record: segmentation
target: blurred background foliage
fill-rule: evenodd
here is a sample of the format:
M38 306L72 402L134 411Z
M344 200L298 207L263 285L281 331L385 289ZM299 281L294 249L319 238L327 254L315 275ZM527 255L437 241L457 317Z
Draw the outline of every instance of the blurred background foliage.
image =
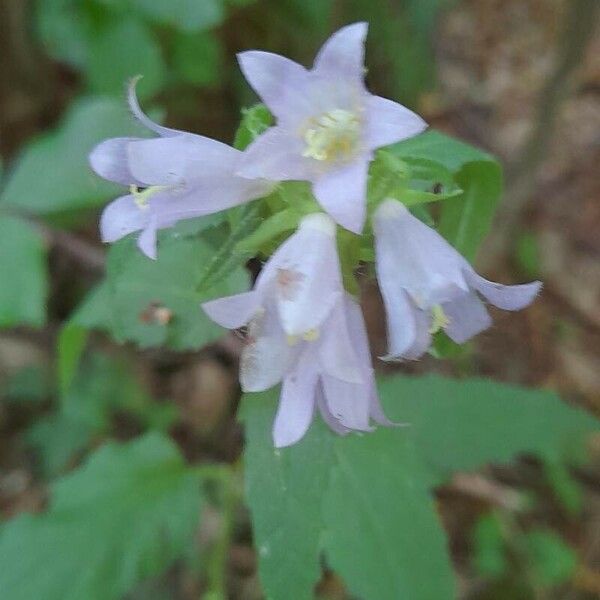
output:
M600 596L600 446L594 436L584 449L563 446L567 429L582 440L595 423L549 394L530 392L481 387L455 388L447 379L390 379L384 399L392 416L423 424L412 448L382 464L386 432L368 439L368 454L359 454L355 443L340 445L318 427L302 450L284 465L253 442L247 454L257 458L245 478L252 519L243 507L239 459L244 435L235 415L239 399L235 370L241 342L197 317L197 298L185 297L185 286L214 255L219 239L219 221L192 222L177 232L182 238L163 240L159 273L125 241L106 253L96 234L99 209L120 190L91 174L86 155L97 141L117 135L145 135L126 109L123 86L130 77L143 74L138 88L145 110L171 125L232 143L242 109L256 100L236 65L235 53L252 47L275 51L308 65L323 40L342 23L369 20L368 87L421 112L432 125L500 156L508 180L493 234L477 257L488 278L512 282L540 276L547 286L540 302L523 314L497 317L495 328L445 362L429 359L401 368L408 373L434 372L455 377L476 375L556 390L572 404L600 414L600 178L600 38L597 25L597 0L26 0L0 0L0 386L0 580L7 600L37 598L130 599L261 598L264 588L294 597L318 580L317 594L326 598L367 598L393 597L379 546L399 565L408 547L414 560L402 567L426 575L443 587L448 566L427 549L444 545L434 524L418 511L396 512L411 487L436 488L435 503L448 535L461 598L595 598ZM363 557L343 552L355 531L344 530L348 521L371 518L355 499L340 464L363 460L368 470L388 474L389 486L365 478L361 485L372 490L378 513L395 519L408 533L376 544L368 533L359 541L375 576L359 578ZM306 513L284 533L269 530L272 513L290 511L277 486L288 477L302 498ZM375 355L383 353L384 338L377 292L365 279L362 294ZM272 403L244 417L250 440L269 439ZM249 270L234 267L218 285L221 295L248 284ZM326 563L315 559L322 510L336 535L325 541ZM340 485L322 504L313 497L330 469ZM417 483L402 480L402 468L413 458L428 464ZM491 161L485 178L494 196L501 190ZM269 560L269 547L295 558L292 565ZM430 397L449 397L456 412L446 414ZM521 405L519 425L497 407ZM428 542L411 536L411 518L422 524ZM451 165L462 160L457 146L445 159ZM396 393L408 399L402 408L389 402ZM461 401L466 397L477 402L476 414ZM306 459L315 463L315 472L304 472ZM473 256L476 246L460 248Z

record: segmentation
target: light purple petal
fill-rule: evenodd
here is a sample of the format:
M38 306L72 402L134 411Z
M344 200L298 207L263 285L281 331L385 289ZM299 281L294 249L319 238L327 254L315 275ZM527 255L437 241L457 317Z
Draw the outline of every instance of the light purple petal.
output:
M232 176L241 156L240 152L218 141L203 137L185 134L164 138L157 138L129 143L127 150L130 169L136 178L148 185L169 185L176 186L205 180L206 178Z
M352 383L365 383L364 374L361 361L351 341L345 314L344 300L340 299L331 312L329 317L322 327L318 344L319 359L323 372L340 380Z
M444 328L446 333L451 339L457 343L463 343L492 325L492 320L483 303L475 293L470 293L441 306L450 323Z
M369 423L370 402L369 395L369 385L363 384L349 383L325 374L322 377L323 386L327 407L334 418L338 419L343 426L351 430L364 431L369 431L373 430Z
M132 195L126 195L116 199L106 206L102 214L100 222L101 241L110 243L114 242L131 233L145 228L149 222L150 214L147 210L141 209L136 203Z
M275 385L282 380L299 351L299 344L294 347L289 346L284 332L280 325L275 305L271 302L265 306L264 312L255 316L249 323L246 340L246 344L242 352L240 368L240 382L244 392L263 391Z
M435 305L447 302L469 291L462 272L467 262L441 235L412 215L405 206L395 200L386 200L375 211L373 223L375 233L377 270L380 280L395 281L395 285L406 290L419 308L428 309Z
M351 431L341 423L337 418L333 416L328 407L325 399L322 382L318 382L316 389L316 404L323 419L330 429L339 435L345 435Z
M405 107L391 100L371 95L366 100L366 125L364 135L364 143L369 150L373 150L419 134L427 128L426 122L419 116Z
M154 122L142 111L138 101L135 89L138 81L142 76L138 76L131 79L128 86L128 104L135 117L145 126L161 136L166 137L175 135L179 135L183 132L165 127Z
M360 22L343 27L331 36L321 48L314 62L314 70L319 76L332 77L338 80L345 77L362 82L364 78L364 50L368 26L367 22Z
M314 412L315 402L315 390L317 382L317 374L310 360L306 361L301 360L297 367L293 372L286 376L283 382L279 404L273 427L273 438L275 447L279 448L292 445L301 439L307 431L311 423Z
M317 200L328 214L343 227L357 234L361 233L365 221L366 209L367 176L369 163L368 157L363 156L348 164L336 167L314 180L313 191Z
M318 330L342 295L342 281L340 267L335 240L335 223L324 213L316 213L304 217L296 233L285 241L267 263L257 283L257 290L273 285L282 326L288 335L302 335L313 330Z
M149 258L156 261L157 255L157 232L158 226L156 216L151 216L147 225L138 238L137 243L138 248Z
M100 176L107 180L126 185L141 185L141 183L135 179L128 166L128 161L126 149L129 143L142 140L140 138L124 137L122 138L114 138L106 140L94 147L89 156L89 162L92 169Z
M236 174L243 177L252 178L261 178L279 181L292 180L303 180L308 179L313 171L313 161L302 156L304 149L303 141L300 137L289 132L280 127L272 127L253 141L244 152L237 170Z
M465 277L468 283L479 292L492 304L501 309L513 311L520 310L531 304L540 291L542 286L541 281L535 281L527 284L515 285L503 285L489 281L480 276L471 269L465 269Z
M247 80L270 110L279 120L281 124L293 125L298 123L310 108L311 102L308 94L309 74L304 67L280 55L261 51L249 51L238 54L238 60L242 71Z
M260 295L254 291L247 292L217 299L203 303L202 308L211 319L223 327L230 329L235 329L247 324L260 307Z

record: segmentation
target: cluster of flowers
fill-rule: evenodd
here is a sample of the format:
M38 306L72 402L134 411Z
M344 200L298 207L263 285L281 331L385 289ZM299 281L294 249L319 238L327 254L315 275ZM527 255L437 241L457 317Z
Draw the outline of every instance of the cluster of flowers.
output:
M252 50L238 56L244 75L277 120L277 124L255 139L244 152L201 136L163 127L151 121L140 109L131 83L128 102L137 118L159 136L151 139L117 138L104 141L91 152L90 165L101 177L129 186L130 193L112 202L101 215L101 236L107 243L139 231L138 246L149 258L157 257L156 232L183 219L207 215L266 195L280 182L288 180L310 181L314 196L324 211L304 216L295 232L271 255L250 292L210 301L202 306L211 319L229 329L247 326L247 341L241 358L240 379L244 391L262 391L282 382L281 398L272 433L276 447L289 446L303 437L317 408L327 424L338 433L372 430L372 424L393 425L383 414L377 395L365 326L358 302L344 289L336 243L337 224L359 235L365 226L368 170L376 149L421 133L427 126L420 117L399 104L370 94L364 86L364 45L368 25L360 22L340 29L322 46L311 71L279 55ZM508 287L482 279L454 248L395 199L384 199L372 214L377 276L387 314L388 360L417 359L429 349L433 334L442 328L450 338L460 344L490 326L490 317L480 296L501 309L518 310L530 304L540 289L540 282Z

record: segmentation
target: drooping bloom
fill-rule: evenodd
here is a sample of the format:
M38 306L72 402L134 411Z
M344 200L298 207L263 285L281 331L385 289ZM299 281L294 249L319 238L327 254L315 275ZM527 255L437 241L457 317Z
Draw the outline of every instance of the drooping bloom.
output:
M356 233L361 231L365 220L367 173L374 150L420 133L427 126L420 117L406 108L390 100L369 94L364 84L364 43L367 31L367 23L357 23L341 29L324 44L317 56L312 70L308 70L293 61L275 54L259 51L242 52L238 60L246 78L277 119L277 124L260 136L246 149L239 174L251 178L263 178L277 180L306 180L312 182L313 193L325 211L342 226Z
M101 143L92 150L89 158L92 169L105 179L129 186L130 193L118 198L108 205L103 212L100 225L102 241L112 242L139 230L138 246L149 258L156 258L156 236L159 229L170 227L181 220L215 213L267 194L274 184L261 180L249 180L235 175L242 153L226 144L201 136L167 128L154 123L142 112L136 99L134 81L130 84L128 97L131 110L140 121L159 136L151 139L135 138L112 138Z
M462 343L491 326L491 318L480 296L497 307L505 310L516 311L528 306L540 291L541 282L537 281L527 284L507 286L488 281L477 274L471 266L442 236L415 217L399 201L387 199L375 211L373 222L375 237L377 276L387 315L388 343L387 360L419 358L429 347L432 334L442 328L454 342Z
M370 362L369 350L360 308L343 290L335 240L335 223L324 214L313 214L304 218L297 232L280 247L264 267L252 291L203 303L204 311L215 321L225 327L233 329L247 325L247 336L241 359L240 378L242 389L248 392L263 391L283 381L280 404L273 430L274 441L277 448L298 442L308 429L316 407L333 430L339 433L355 430L366 431L371 429L370 418L382 424L389 425L378 403Z

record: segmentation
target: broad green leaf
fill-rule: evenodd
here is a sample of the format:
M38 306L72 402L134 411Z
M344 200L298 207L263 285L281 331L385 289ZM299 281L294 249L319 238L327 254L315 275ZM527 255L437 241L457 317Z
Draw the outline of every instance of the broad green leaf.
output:
M51 57L78 68L83 68L88 58L88 39L92 35L93 25L89 15L85 11L79 10L78 3L74 0L37 0L34 13L36 34L41 40L46 50Z
M297 212L291 208L277 212L260 223L260 224L253 232L238 243L235 248L235 252L242 253L256 254L263 246L284 233L295 229L298 224L299 216Z
M413 600L450 599L455 597L455 584L444 532L427 487L428 482L407 429L382 429L364 437L339 438L335 440L335 463L324 503L325 539L325 550L331 566L358 597L381 600L407 598Z
M473 260L480 245L489 232L498 201L502 191L502 173L499 163L479 161L465 164L456 175L457 182L463 190L462 196L451 202L444 203L438 229L442 235L451 242L454 247L469 260Z
M220 79L223 49L219 38L211 33L203 32L191 34L178 34L174 41L173 54L174 66L179 75L186 81L196 85L207 86L216 84Z
M578 564L577 552L564 542L557 534L550 530L543 530L539 529L528 532L524 537L524 543L528 553L530 567L537 582L544 586L551 586L564 583L572 577Z
M481 379L454 380L437 376L417 377L396 376L382 380L379 388L381 397L390 418L409 423L421 456L439 482L456 470L470 470L489 462L507 462L520 453L534 453L550 460L563 460L566 453L580 443L584 435L600 431L600 423L582 410L568 405L550 391L532 390Z
M223 0L131 0L133 6L140 14L162 25L168 25L185 32L194 32L211 28L220 24L224 18Z
M331 467L333 436L320 424L314 426L302 443L280 450L274 450L271 433L278 390L265 393L244 395L242 404L247 443L244 458L247 501L251 512L255 538L260 560L259 569L262 584L268 598L275 600L291 598L298 600L313 598L313 589L321 574L319 559L320 538L323 528L321 513L322 500Z
M123 192L121 187L102 180L93 173L88 164L88 154L97 143L108 137L148 135L128 112L122 101L116 99L88 97L75 102L54 131L39 138L27 145L6 179L6 183L0 198L0 202L32 213L44 215L99 205Z
M57 345L58 365L57 364L59 390L62 395L67 391L75 375L81 357L85 347L90 330L97 329L111 331L112 317L109 307L109 288L107 283L103 282L93 289L63 327L60 332Z
M90 41L90 51L87 66L85 71L89 87L94 93L115 95L122 99L127 81L136 76L143 76L136 89L141 98L148 97L160 90L165 81L166 71L159 44L144 24L136 19L127 17L112 21L93 36Z
M83 467L58 481L52 488L50 507L45 514L19 516L0 528L0 588L6 600L117 600L144 578L160 573L176 559L190 542L197 522L200 508L199 476L187 467L173 443L162 435L152 434L126 444L107 444L95 453Z
M112 334L120 341L131 340L144 347L166 344L177 349L198 348L221 336L224 332L204 314L200 306L202 301L245 291L250 287L248 274L239 261L198 293L198 287L216 251L215 247L206 240L199 237L173 236L167 232L161 239L157 261L152 261L140 253L133 239L126 239L112 246L109 255L108 268L109 300L112 317Z
M506 572L508 565L505 553L504 540L504 536L502 528L502 523L499 518L495 513L490 513L481 517L477 522L473 530L473 555L474 565L479 574L495 578L501 577Z
M401 142L390 147L389 151L404 159L424 159L442 164L454 174L455 184L464 191L462 196L443 203L439 225L439 230L468 260L473 260L479 246L489 231L494 213L502 191L502 171L498 162L490 155L474 147L454 139L433 129L422 134Z
M33 226L19 218L0 214L0 274L2 282L0 286L0 327L8 327L22 325L42 326L46 320L45 307L47 291L46 254L43 239Z

